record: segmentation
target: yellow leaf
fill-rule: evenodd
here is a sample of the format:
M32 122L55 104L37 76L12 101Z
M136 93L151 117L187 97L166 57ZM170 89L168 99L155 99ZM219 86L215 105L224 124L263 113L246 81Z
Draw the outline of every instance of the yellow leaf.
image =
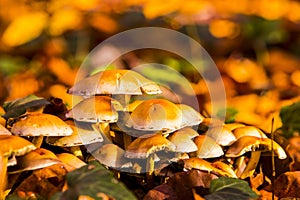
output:
M89 23L95 28L106 33L112 33L116 32L118 27L117 23L113 19L108 16L101 14L97 14L90 17Z
M54 74L57 76L58 80L64 83L65 84L70 86L74 84L77 73L76 70L72 70L67 62L60 58L53 58L49 61L48 66L49 70Z
M42 12L31 12L16 18L11 22L4 32L2 39L3 43L7 45L12 47L21 45L26 43L36 38L41 34L47 23L47 21L48 17L46 13Z
M162 1L158 0L149 0L145 3L144 8L143 12L146 17L146 18L151 19L161 16L169 14L176 11L180 8L181 4L179 0L173 0L169 1L166 3L162 3Z
M60 35L66 31L68 30L72 30L76 29L80 26L81 22L81 15L80 11L74 9L68 8L69 9L64 9L56 10L51 19L49 23L49 33L55 36Z
M230 38L234 38L239 35L240 31L240 29L239 25L229 20L218 19L212 21L209 26L209 30L212 35L217 38L222 38L226 37Z

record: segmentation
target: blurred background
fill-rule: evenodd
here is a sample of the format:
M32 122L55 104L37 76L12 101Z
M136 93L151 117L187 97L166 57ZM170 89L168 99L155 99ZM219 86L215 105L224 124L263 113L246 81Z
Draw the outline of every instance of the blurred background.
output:
M186 1L172 0L167 3L157 0L52 0L0 0L0 103L33 94L45 97L58 97L64 100L68 107L72 106L72 97L66 94L66 90L75 83L76 73L84 59L93 48L107 38L122 31L139 27L153 26L173 29L184 33L198 41L209 53L220 70L226 90L228 101L228 119L234 115L236 120L257 126L269 131L270 119L274 116L279 117L279 109L283 106L299 100L300 72L300 2L291 0L225 0L221 1L213 0L192 0ZM156 62L171 66L185 76L190 82L196 94L204 105L208 100L208 96L204 81L194 73L192 68L185 61L165 53L158 54L153 51L136 51L124 56L121 60L114 63L114 68L130 68L141 61ZM101 53L113 54L115 49L108 49Z

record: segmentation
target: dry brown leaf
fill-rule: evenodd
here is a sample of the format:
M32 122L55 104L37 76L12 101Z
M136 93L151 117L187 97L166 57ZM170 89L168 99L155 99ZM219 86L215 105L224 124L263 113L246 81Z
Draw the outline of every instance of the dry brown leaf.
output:
M280 198L289 197L300 197L300 171L295 171L293 172L287 172L278 176L274 182L274 192L276 196L280 199ZM263 189L269 192L273 191L272 190L271 185Z
M211 181L217 177L216 175L205 172L204 172L197 170L191 170L187 172L180 172L176 173L173 177L169 179L167 183L159 186L148 192L144 199L146 200L167 199L171 200L184 199L193 199L194 196L193 191L194 188L209 188Z
M36 170L28 177L16 188L15 192L21 197L26 197L41 196L45 198L49 198L55 194L57 192L61 191L63 186L64 186L65 180L65 176L67 172L64 168L62 164L57 164L42 169Z

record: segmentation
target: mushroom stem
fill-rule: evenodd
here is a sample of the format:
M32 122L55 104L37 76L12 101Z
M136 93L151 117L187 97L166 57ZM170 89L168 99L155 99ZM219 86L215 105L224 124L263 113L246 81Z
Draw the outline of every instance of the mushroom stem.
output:
M122 118L124 118L120 120L123 122L126 121L123 119L127 119L129 114L129 113L124 110L128 107L131 97L131 95L127 94L123 94L125 95L117 95L115 99L118 100L118 101L124 109L122 114ZM123 145L125 149L129 146L128 145L132 142L132 137L129 135L123 132Z
M246 166L245 165L245 156L241 156L239 157L235 160L234 165L235 170L234 171L238 178L239 177L240 177L243 172L244 171Z
M253 151L252 150L251 155L249 162L248 162L246 167L242 174L241 174L240 178L243 179L244 179L253 175L254 172L259 161L261 153L261 151Z
M101 133L102 133L102 134L104 138L104 143L111 143L112 141L112 139L110 133L110 127L109 123L99 123L99 122L95 125L97 126L92 125L93 129Z
M155 160L154 162L155 157L154 153L153 153L149 155L147 159L146 166L146 178L149 189L150 187L151 189L154 183L153 182L153 176L154 168L155 168L154 164Z
M3 155L4 154L0 154L0 200L4 200L6 195L5 189L6 191L7 177L7 169L8 157Z
M44 137L43 135L39 135L41 136L37 136L33 138L32 143L37 147L35 148L40 148L42 145Z
M70 152L71 150L72 154L79 158L83 160L83 155L81 150L79 146L74 146L70 147Z

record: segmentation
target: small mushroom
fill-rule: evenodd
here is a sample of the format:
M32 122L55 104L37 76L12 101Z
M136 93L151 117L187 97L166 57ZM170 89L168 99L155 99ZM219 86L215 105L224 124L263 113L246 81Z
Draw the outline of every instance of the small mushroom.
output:
M238 140L240 137L247 136L252 136L260 138L267 138L267 137L262 131L257 128L253 126L245 126L241 127L238 127L233 130L233 133Z
M261 153L261 152L272 151L272 141L273 143L273 149L274 151L277 155L279 159L285 159L287 156L285 152L281 146L277 143L268 138L260 138L252 136L244 136L242 137L241 137L229 147L225 155L227 157L237 157L241 156L247 152L251 152L251 157L246 167L246 168L240 176L243 179L248 177L252 175L254 172L259 160Z
M90 127L86 125L80 125L77 122L75 127L75 123L71 121L67 121L67 123L71 128L73 131L72 135L60 137L61 136L55 137L47 137L46 140L47 143L54 146L69 147L79 146L84 145L90 144L92 143L103 142L103 137L97 132L93 129Z
M105 144L92 154L95 158L108 167L116 168L120 168L124 167L127 162L126 161L124 155L125 155L125 151L116 145L114 144Z
M125 95L123 94L136 95L142 95L142 92L145 92L147 94L157 94L162 93L158 85L152 81L148 79L136 72L131 70L105 70L83 79L75 84L72 88L68 90L69 95L70 94L82 96L93 96L99 94L114 94L114 95L118 94Z
M94 96L83 100L76 105L69 111L66 113L66 117L75 119L76 121L87 122L93 123L106 122L110 123L115 122L118 120L118 114L116 108L122 110L121 106L119 102L107 96Z
M109 123L113 123L118 121L118 114L117 109L121 109L122 110L120 103L110 97L106 96L93 96L95 97L90 97L80 102L69 111L66 113L66 117L75 119L76 121L94 123L101 133L103 133L107 141L108 139L111 143L111 137L109 131Z
M69 126L68 124L67 124L59 118L53 115L41 113L28 113L22 117L16 122L13 125L11 131L14 135L27 136L39 136L37 140L34 142L37 147L41 146L43 140L43 136L66 136L71 135L73 131L72 130Z
M198 148L192 139L195 137L197 137L199 135L196 131L191 128L187 127L184 128L174 132L174 133L167 138L176 146L176 152L184 153L188 153L193 152L198 150Z
M183 125L181 126L192 126L200 124L203 121L204 117L198 112L193 108L190 106L183 104L177 104L177 106L181 109L183 116Z
M22 156L17 157L17 165L10 167L9 172L10 174L19 173L25 171L34 170L47 167L56 164L61 163L61 162L54 153L46 149L42 148L38 148Z
M147 159L146 163L147 179L149 186L153 185L152 184L152 176L154 171L155 153L155 152L162 151L162 150L174 152L176 148L176 146L160 134L155 134L150 136L148 135L135 139L127 148L125 153L125 157L129 158L142 159Z
M209 173L213 173L219 176L234 177L236 177L234 173L226 171L228 170L226 165L224 162L224 165L219 163L211 163L203 159L196 157L192 158L186 159L183 160L184 165L184 169L189 170L195 169L208 172Z
M77 157L72 154L68 153L61 153L57 155L57 158L66 165L65 167L67 170L69 172L73 170L81 167L87 164L81 160Z
M232 143L236 141L236 138L231 131L231 130L226 127L227 126L223 124L223 125L219 127L220 126L213 127L208 130L206 134L208 136L214 139L219 145L224 146L228 146L232 144Z
M233 169L230 165L225 163L221 161L216 161L210 164L212 165L212 166L218 169L219 169L225 173L222 175L229 177L237 178L237 176Z
M202 158L215 158L224 155L224 153L220 145L216 143L216 141L208 136L204 135L199 135L194 139L194 143L197 145L198 149L195 153L191 153L197 157Z
M147 157L147 167L146 167L149 174L152 174L154 169L154 153L162 150L174 152L176 148L176 146L160 134L155 134L150 136L148 134L147 136L138 138L131 143L128 147L125 152L125 157L129 158L140 159L146 159Z
M0 148L0 199L5 199L5 196L4 191L6 187L7 177L7 168L8 158L13 155L18 156L24 155L25 154L37 148L30 142L20 137L11 135L0 135L0 143L2 144Z
M132 127L137 130L148 131L162 131L166 133L170 133L183 127L183 121L182 123L183 115L181 109L175 104L167 100L161 99L149 99L151 100L146 100L137 106L131 114L125 126Z

